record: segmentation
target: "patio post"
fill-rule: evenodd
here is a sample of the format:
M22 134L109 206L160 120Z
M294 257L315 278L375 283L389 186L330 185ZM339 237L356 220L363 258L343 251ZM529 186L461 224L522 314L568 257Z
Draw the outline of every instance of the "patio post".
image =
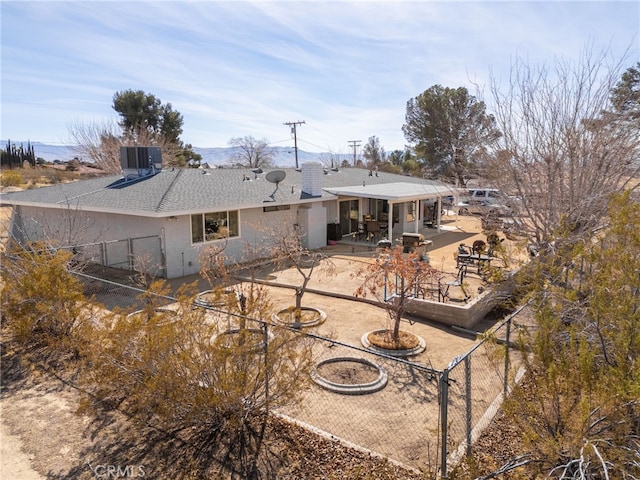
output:
M388 208L387 217L387 234L388 240L392 241L392 245L394 244L392 227L393 229L393 202L387 200L387 210Z

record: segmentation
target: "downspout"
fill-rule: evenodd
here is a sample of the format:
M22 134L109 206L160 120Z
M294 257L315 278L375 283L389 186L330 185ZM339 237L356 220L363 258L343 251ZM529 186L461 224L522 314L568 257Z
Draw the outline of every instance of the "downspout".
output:
M160 229L159 241L160 253L161 269L163 273L163 278L167 279L168 272L168 268L166 258L166 239L165 228L163 225Z

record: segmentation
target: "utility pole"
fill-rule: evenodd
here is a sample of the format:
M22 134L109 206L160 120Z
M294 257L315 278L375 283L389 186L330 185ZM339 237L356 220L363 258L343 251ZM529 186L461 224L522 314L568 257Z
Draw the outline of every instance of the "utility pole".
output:
M352 141L348 141L348 142L353 149L353 165L355 168L356 164L356 151L358 146L359 148L361 140L350 140Z
M304 119L303 121L289 122L284 122L284 125L290 126L291 128L291 133L293 134L294 140L295 161L295 165L296 169L299 168L298 161L297 140L297 128L296 130L297 125L305 124L305 123Z

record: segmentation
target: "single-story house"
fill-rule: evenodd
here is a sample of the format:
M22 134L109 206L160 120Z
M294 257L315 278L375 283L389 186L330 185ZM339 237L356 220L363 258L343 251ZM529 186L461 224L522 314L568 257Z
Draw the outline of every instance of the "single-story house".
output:
M226 243L225 255L237 260L246 259L248 247L268 243L267 229L278 231L287 225L300 227L305 248L316 249L359 233L363 221L374 220L389 239L400 237L403 232L418 232L432 212L436 212L434 226L438 229L441 199L452 195L453 189L441 182L357 168L329 169L316 162L303 164L301 169L161 168L150 156L150 163L122 160L123 174L106 176L1 194L0 204L13 206L9 236L20 243L42 239L55 241L59 247L72 248L86 260L103 265L147 271L166 278L175 278L198 273L200 268L199 254L204 245Z

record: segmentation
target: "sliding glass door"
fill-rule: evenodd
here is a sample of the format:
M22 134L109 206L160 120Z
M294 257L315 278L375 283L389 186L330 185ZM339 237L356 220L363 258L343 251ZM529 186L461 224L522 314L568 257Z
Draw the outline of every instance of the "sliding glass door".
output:
M342 234L344 236L358 231L359 207L359 200L350 200L340 201L340 222Z

